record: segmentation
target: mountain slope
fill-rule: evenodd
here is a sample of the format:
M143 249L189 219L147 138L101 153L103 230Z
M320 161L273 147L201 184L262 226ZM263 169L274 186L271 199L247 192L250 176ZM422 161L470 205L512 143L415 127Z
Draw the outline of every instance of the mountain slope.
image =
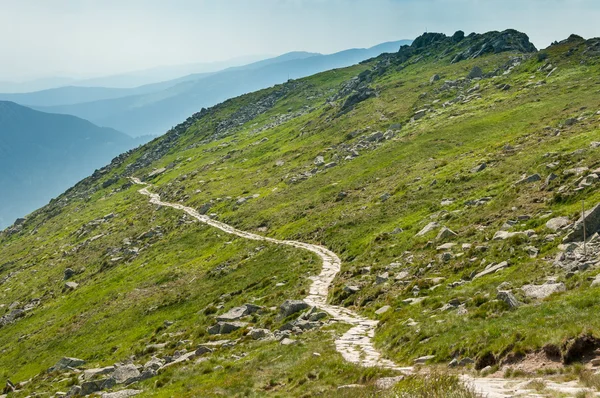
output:
M44 204L50 199L121 152L135 146L135 140L113 129L98 127L89 122L72 116L47 114L24 107L11 102L0 102L0 184L2 191L0 198L0 226L5 227L16 218L22 216Z
M115 369L96 375L100 388L142 390L141 396L396 396L438 379L438 396L459 381L430 374L426 382L410 377L388 393L380 390L398 371L363 367L345 361L339 343L354 325L337 322L319 309L291 310L302 304L285 300L314 299L314 276L322 273L322 259L305 250L228 234L211 227L210 219L264 237L323 246L341 258L341 269L329 289L328 303L376 321L374 346L395 364L458 362L501 378L517 369L531 378L594 380L589 361L596 358L600 328L597 312L599 238L590 239L583 254L578 218L585 199L587 237L598 230L598 170L600 39L584 40L575 36L537 53L525 35L511 30L470 36L425 34L395 54L386 54L359 65L322 73L235 98L197 113L152 142L121 156L0 236L3 324L0 339L0 377L30 382L16 386L22 395L97 387L72 369L46 371L64 356L82 358L81 369L109 367L119 361L119 374L130 363L144 367L145 376L115 385ZM149 202L129 177L143 178L170 208ZM181 206L197 209L198 217L190 217ZM540 381L525 386L530 396Z
M102 101L97 101L72 105L34 108L55 113L73 114L91 121L99 125L111 127L135 136L146 134L158 134L182 121L188 116L204 107L211 106L228 98L284 82L290 78L294 79L330 69L347 66L378 55L384 52L397 51L398 47L408 41L386 43L371 49L356 49L343 51L335 54L306 56L310 53L293 53L242 67L233 68L211 75L209 79L189 80L164 90L145 95L140 95Z

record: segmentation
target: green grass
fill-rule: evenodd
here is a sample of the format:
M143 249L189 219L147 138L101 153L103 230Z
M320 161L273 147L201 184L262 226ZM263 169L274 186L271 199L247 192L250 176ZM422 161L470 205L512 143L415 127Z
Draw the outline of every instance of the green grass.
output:
M600 290L588 288L593 269L569 279L551 263L561 239L547 243L544 212L576 218L582 200L591 205L600 201L600 192L595 188L558 195L557 186L573 186L576 178L561 173L571 167L600 168L599 153L588 144L600 140L598 61L564 56L571 43L548 49L549 61L559 66L558 72L548 79L536 57L524 61L509 74L481 81L481 99L443 107L457 92L439 91L445 80L463 78L475 64L488 71L506 63L512 54L498 54L454 64L431 57L400 70L392 66L370 83L380 94L340 116L343 99L332 105L327 101L345 81L374 66L376 61L301 79L274 107L224 136L212 138L218 123L281 86L235 98L218 106L180 135L164 156L134 174L141 178L155 168L170 166L167 171L151 181L164 200L199 208L210 202L210 214L240 229L273 237L322 244L342 257L342 271L332 286L331 300L372 318L383 304L394 308L383 315L374 341L387 357L408 365L418 356L431 354L442 364L458 354L475 358L488 351L497 356L540 349L544 344L558 344L587 331L600 336L596 305ZM0 331L0 378L23 380L39 375L34 384L38 391L50 389L44 371L62 356L81 356L92 366L112 364L135 354L142 363L146 344L169 341L171 352L179 340L192 340L195 344L211 339L205 331L214 321L212 312L251 302L270 308L305 295L312 276L320 271L320 261L309 252L238 239L185 218L181 212L152 206L124 178L104 189L101 184L160 146L166 138L159 138L111 167L100 178L87 180L30 217L21 234L0 236L0 278L10 275L0 288L1 316L11 303L41 298L41 305L16 323ZM333 336L324 330L304 335L294 348L246 341L201 363L186 365L141 384L148 396L240 395L307 396L336 393L339 384L365 384L364 394L375 393L369 383L388 372L363 369L344 363L333 347ZM434 233L420 238L414 234L434 219L456 232L453 260L441 263ZM394 123L404 124L394 137L346 162L347 148L362 139L348 133L386 131ZM550 275L566 283L569 291L538 302L522 297L519 286L542 282ZM490 240L505 222L521 215L531 215L512 230L534 230L538 236L529 242ZM438 393L447 375L429 379L409 379L397 391L417 397ZM514 186L523 174L549 175L545 164L559 160L558 181L548 190L539 183ZM490 262L510 261L510 268L451 289L446 286L483 269ZM496 300L496 287L506 281L524 305L512 311ZM314 168L313 161L318 154L339 165L293 184L289 179ZM259 133L252 132L280 116L306 107L314 110ZM81 272L73 279L81 285L74 293L63 292L63 272L67 266ZM278 328L277 310L268 310L253 321L253 326ZM373 280L392 263L399 263L387 284L376 285ZM454 298L465 304L466 315L439 309ZM123 253L125 238L142 250L136 258ZM160 225L163 237L136 240L141 234ZM419 121L410 122L413 113L428 104L434 109ZM585 120L552 134L567 118L585 116ZM118 216L97 226L84 225L113 211ZM406 285L392 279L402 269L411 275ZM465 202L491 196L486 206L465 206ZM423 302L406 305L416 285ZM531 243L541 251L533 260L523 248ZM359 285L360 292L351 296L343 293L344 285ZM483 160L489 166L480 173L469 171ZM260 195L239 206L236 200L256 194ZM103 237L80 247L84 241L101 233ZM439 73L443 80L429 84L432 74ZM496 84L511 84L509 91L498 90ZM456 397L470 396L457 385ZM440 205L448 197L456 200L449 206ZM165 319L175 323L166 330L162 329ZM473 248L462 251L461 243L471 243ZM478 245L489 246L485 253L474 249ZM434 278L444 279L433 291ZM527 83L545 80L539 88ZM383 203L380 198L386 192L391 197ZM230 359L244 352L243 360ZM370 275L359 271L371 266ZM408 326L409 317L419 325ZM336 200L342 190L348 196ZM399 226L404 232L391 234Z

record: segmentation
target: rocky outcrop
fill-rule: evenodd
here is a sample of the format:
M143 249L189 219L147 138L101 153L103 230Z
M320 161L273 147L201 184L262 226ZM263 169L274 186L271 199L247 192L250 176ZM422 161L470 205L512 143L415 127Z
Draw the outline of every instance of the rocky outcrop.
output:
M600 231L600 203L584 213L584 217L580 217L575 223L572 228L567 235L563 240L563 242L567 243L579 241L583 241L584 237L584 226L585 228L586 238L590 237L595 233Z

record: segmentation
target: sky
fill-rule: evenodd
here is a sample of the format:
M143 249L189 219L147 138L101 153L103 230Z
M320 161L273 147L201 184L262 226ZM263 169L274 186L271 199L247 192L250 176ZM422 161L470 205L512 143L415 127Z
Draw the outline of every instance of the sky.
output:
M51 76L60 76L81 78L107 75L160 66L219 61L244 56L260 54L278 54L300 50L327 53L358 47L369 47L386 41L412 39L426 31L450 34L459 29L467 33L513 28L527 33L538 48L547 47L552 41L561 40L573 32L587 38L600 36L600 0L0 0L0 55L0 81L12 81Z

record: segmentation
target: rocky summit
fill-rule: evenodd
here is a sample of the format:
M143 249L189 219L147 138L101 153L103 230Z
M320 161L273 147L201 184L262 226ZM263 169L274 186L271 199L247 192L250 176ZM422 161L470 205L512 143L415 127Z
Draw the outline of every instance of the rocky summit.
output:
M198 112L149 143L119 156L47 204L0 232L0 375L6 396L106 397L153 396L435 396L413 393L429 382L445 386L441 397L592 396L600 385L597 369L600 364L600 184L600 39L587 40L575 35L538 51L523 32L507 30L480 34L424 34L394 53L237 97Z

